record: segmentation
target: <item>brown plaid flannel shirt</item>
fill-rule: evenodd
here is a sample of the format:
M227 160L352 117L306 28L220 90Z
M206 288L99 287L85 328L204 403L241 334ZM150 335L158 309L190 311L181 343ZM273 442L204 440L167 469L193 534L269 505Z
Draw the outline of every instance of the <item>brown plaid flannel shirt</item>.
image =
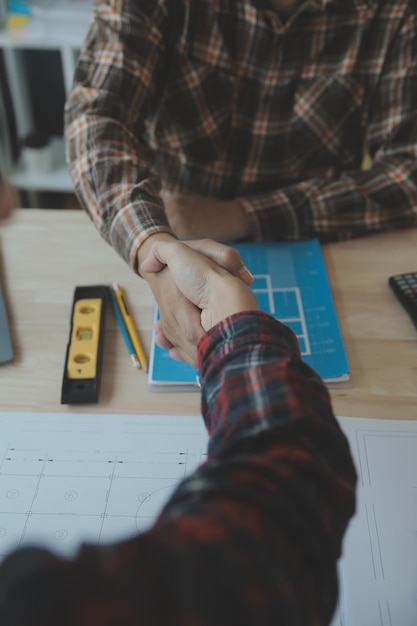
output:
M318 237L323 241L342 239L380 230L417 224L417 6L415 0L311 0L303 3L285 23L266 3L248 0L104 0L96 3L95 15L79 58L74 84L66 106L67 157L80 200L103 235L133 267L139 244L151 233L169 229L159 194L160 184L170 190L225 199L238 199L252 218L254 240L279 240ZM365 146L372 160L368 168L361 167Z

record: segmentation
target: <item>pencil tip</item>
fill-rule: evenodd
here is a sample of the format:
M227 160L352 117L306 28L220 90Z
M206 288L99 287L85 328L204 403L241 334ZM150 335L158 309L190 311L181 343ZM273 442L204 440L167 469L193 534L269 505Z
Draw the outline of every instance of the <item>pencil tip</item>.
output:
M131 360L133 365L136 369L140 369L141 366L139 361L137 357L135 357L137 356L132 354L131 356Z

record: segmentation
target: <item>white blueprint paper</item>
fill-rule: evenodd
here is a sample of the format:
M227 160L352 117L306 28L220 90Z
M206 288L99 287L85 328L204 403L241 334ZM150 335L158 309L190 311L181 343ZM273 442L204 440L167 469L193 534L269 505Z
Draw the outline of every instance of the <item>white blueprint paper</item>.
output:
M357 513L348 529L344 544L344 552L341 564L345 626L416 626L417 622L417 421L376 420L343 418L340 422L349 439L359 476Z
M0 413L0 559L13 549L28 544L43 545L64 556L73 554L81 542L105 543L135 535L149 527L178 483L205 460L208 438L201 416L160 416ZM417 626L417 422L340 418L340 422L349 440L359 475L358 509L345 538L340 568L342 589L340 605L331 626Z
M56 414L0 414L0 559L12 549L27 544L41 544L64 556L73 554L81 541L99 543L118 540L141 532L151 524L173 490L183 478L205 459L208 439L202 417Z

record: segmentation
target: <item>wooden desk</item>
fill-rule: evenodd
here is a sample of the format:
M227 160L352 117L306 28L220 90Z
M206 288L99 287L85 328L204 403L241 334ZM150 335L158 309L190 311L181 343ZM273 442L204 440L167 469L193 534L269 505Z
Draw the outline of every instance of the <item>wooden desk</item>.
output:
M0 229L2 265L6 301L9 309L15 358L12 363L0 366L0 411L19 411L174 414L199 414L200 400L198 392L158 394L148 392L146 373L132 368L121 334L112 315L107 316L100 403L69 408L60 404L61 386L74 289L76 285L119 283L126 292L132 314L147 349L150 345L153 298L148 285L134 274L110 247L100 237L86 215L80 211L21 210ZM388 275L417 269L417 228L323 246L324 254L353 377L349 387L331 391L337 415L406 419L417 418L417 331L387 286Z

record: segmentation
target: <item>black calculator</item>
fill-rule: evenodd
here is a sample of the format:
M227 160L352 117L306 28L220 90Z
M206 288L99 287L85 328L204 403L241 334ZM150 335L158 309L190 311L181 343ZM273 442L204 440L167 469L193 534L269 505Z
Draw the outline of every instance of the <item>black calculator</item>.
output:
M389 284L393 290L398 299L410 316L417 329L417 271L390 276L389 280Z

